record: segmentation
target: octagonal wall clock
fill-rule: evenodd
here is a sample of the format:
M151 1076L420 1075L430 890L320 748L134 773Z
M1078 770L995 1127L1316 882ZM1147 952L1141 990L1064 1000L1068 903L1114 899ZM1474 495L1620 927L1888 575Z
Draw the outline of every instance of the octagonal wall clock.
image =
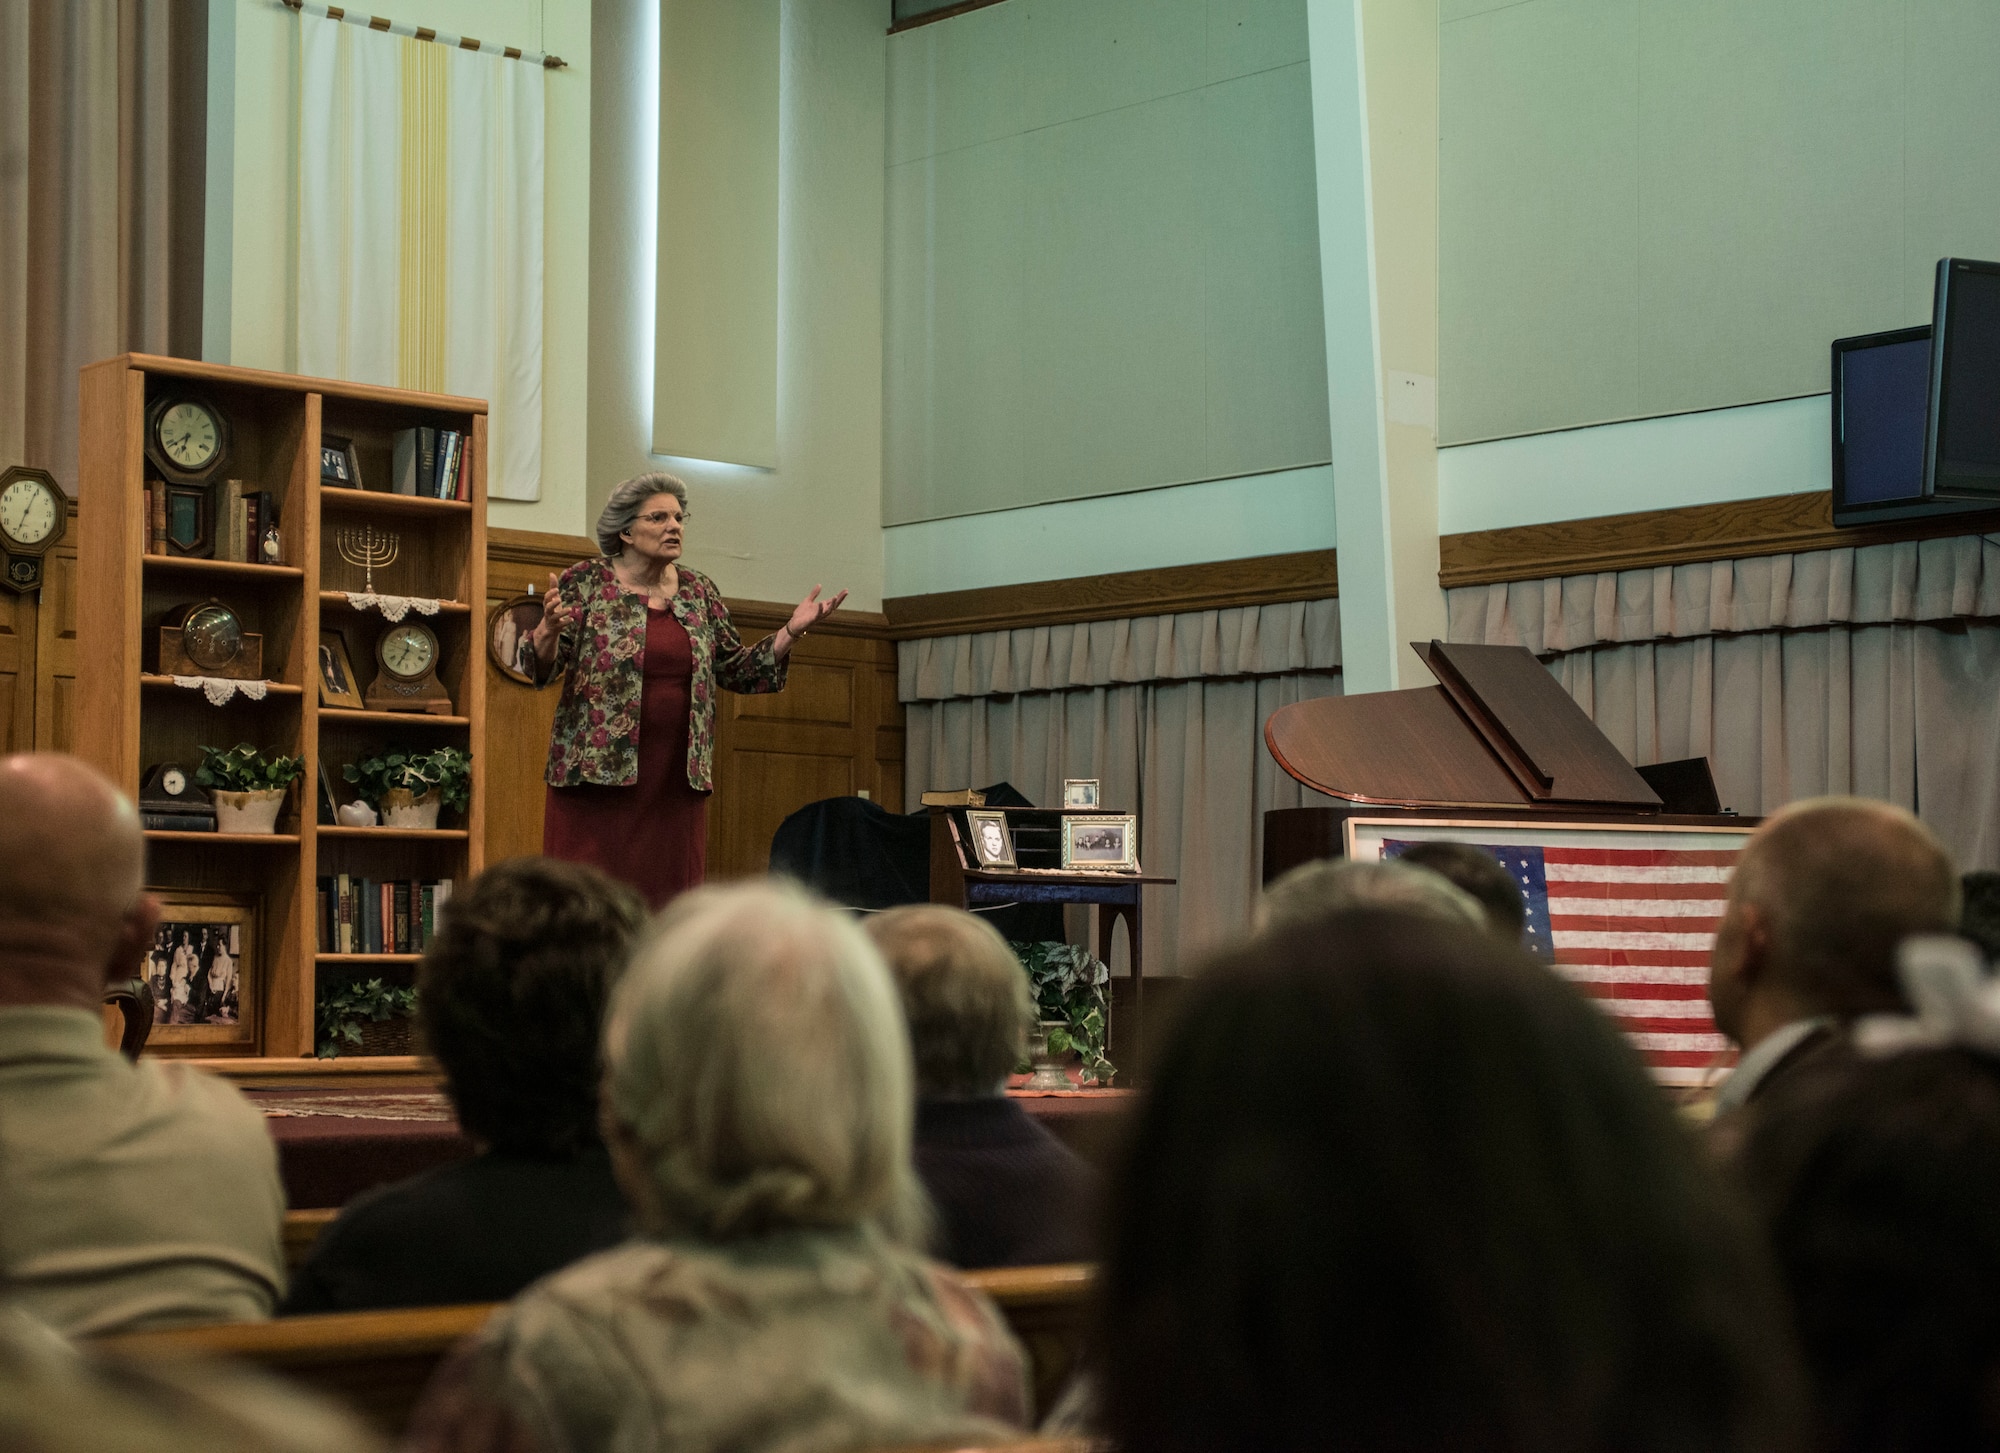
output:
M69 501L47 470L15 465L0 476L0 571L0 583L22 595L38 590L43 582L43 557L66 533Z

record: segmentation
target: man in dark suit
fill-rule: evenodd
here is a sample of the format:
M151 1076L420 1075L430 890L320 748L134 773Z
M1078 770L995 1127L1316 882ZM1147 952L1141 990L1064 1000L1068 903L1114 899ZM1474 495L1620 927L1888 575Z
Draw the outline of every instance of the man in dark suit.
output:
M1006 1078L1022 1058L1033 1004L1025 970L996 930L970 913L935 905L910 905L874 915L867 927L897 981L910 1027L918 1090L914 1152L917 1169L940 1217L935 1248L940 1258L964 1268L1061 1263L1090 1258L1096 1177L1093 1170L1004 1094Z
M1896 975L1896 947L1906 935L1956 931L1961 893L1951 858L1932 833L1910 813L1884 802L1855 798L1826 798L1797 802L1772 815L1751 837L1736 863L1723 919L1711 953L1709 996L1716 1024L1742 1050L1742 1058L1715 1098L1719 1118L1740 1109L1805 1064L1845 1052L1847 1026L1864 1013L1908 1012Z

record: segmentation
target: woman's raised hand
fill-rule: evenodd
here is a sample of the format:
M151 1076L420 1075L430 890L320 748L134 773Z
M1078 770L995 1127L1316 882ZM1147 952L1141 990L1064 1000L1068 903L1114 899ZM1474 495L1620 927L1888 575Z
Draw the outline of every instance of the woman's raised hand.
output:
M787 639L785 650L822 620L840 607L849 592L843 588L835 596L823 601L819 599L822 587L816 584L810 593L794 610L784 629Z
M562 634L578 616L578 607L560 593L558 574L551 572L548 578L549 583L545 593L543 614L533 633L533 646L537 656L545 660L551 657Z

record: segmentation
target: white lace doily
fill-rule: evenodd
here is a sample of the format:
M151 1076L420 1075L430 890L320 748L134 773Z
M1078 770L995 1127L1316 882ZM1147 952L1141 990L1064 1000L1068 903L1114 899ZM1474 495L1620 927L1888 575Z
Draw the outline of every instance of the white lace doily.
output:
M438 599L358 592L347 592L346 597L351 605L360 610L376 609L390 622L401 621L412 608L421 615L434 616L439 612L442 602Z
M216 706L225 705L239 690L249 700L260 701L266 697L270 683L263 680L245 680L200 676L174 675L172 679L175 685L185 688L202 690L210 703Z

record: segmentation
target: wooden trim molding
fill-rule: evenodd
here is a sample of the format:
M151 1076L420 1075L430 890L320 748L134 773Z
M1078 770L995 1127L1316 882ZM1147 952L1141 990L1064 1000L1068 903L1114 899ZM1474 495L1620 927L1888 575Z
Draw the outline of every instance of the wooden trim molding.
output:
M906 639L1330 598L1338 594L1336 550L1328 549L1234 560L886 599L882 607L893 636Z
M1003 0L962 0L960 3L892 24L886 33L893 35L952 18L997 4Z
M1832 524L1829 492L1812 492L1441 536L1439 584L1445 588L1879 544L2000 530L2000 512L1984 512L1873 526L1837 528Z
M488 531L488 561L560 572L579 560L594 557L599 553L595 541L580 536L491 527ZM725 597L725 603L740 630L762 632L775 630L788 620L795 606L791 604ZM843 609L815 630L819 634L869 639L888 639L891 635L888 620L880 613Z

